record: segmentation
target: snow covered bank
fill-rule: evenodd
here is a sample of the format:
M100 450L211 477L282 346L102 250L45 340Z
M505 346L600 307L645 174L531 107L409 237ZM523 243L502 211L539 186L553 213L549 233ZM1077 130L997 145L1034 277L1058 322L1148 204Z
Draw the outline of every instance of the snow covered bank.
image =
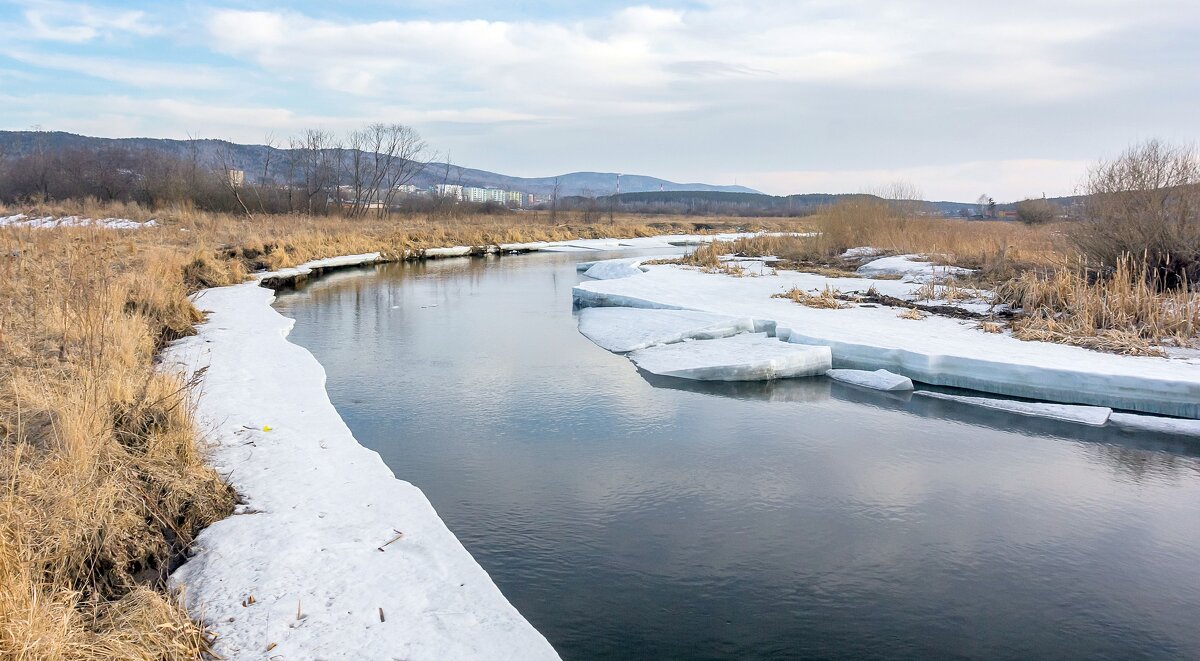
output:
M614 306L690 310L776 321L779 335L794 343L832 347L834 367L868 370L885 369L925 383L1056 402L1099 406L1200 419L1200 359L1119 356L1058 344L1020 341L1004 333L985 333L972 321L933 316L920 320L899 319L896 308L874 305L855 305L839 310L811 308L771 296L795 288L817 293L825 288L864 292L873 286L882 294L911 299L918 285L914 282L860 278L826 278L818 275L785 271L753 277L733 277L674 266L648 266L645 273L622 279L583 282L573 292L579 306Z
M154 220L140 222L128 219L116 218L94 219L74 216L58 217L51 216L39 217L30 217L23 213L9 216L0 216L0 227L21 227L41 229L48 229L68 227L95 227L105 229L139 229L155 227L159 224Z
M172 583L185 587L188 609L205 620L217 634L216 651L222 658L351 659L556 659L550 644L521 616L447 528L419 489L395 477L377 454L358 444L328 399L323 368L308 351L285 340L293 322L272 309L273 292L252 282L200 292L194 302L210 314L196 336L179 341L165 352L166 363L203 376L197 414L214 447L211 461L245 499L235 515L202 531L193 548L193 557L172 575ZM333 267L374 262L378 254L321 261L259 278L304 277Z

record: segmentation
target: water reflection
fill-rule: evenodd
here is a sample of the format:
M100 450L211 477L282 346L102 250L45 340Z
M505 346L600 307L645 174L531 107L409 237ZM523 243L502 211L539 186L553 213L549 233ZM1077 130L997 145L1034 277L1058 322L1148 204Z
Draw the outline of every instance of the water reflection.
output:
M365 273L338 274L280 298L279 310L297 319L293 340L311 349L327 368L330 396L360 441L377 451L399 476L417 484L509 598L567 658L1150 658L1200 656L1194 613L1200 610L1200 459L1176 439L1076 426L812 379L768 384L702 384L641 374L627 359L598 349L577 332L570 302L575 255L536 256L384 266Z

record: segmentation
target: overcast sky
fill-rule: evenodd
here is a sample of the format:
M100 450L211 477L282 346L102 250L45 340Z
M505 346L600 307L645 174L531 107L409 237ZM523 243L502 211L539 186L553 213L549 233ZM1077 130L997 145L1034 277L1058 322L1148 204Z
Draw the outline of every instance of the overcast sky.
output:
M101 136L208 137L260 143L269 133L281 140L307 126L341 130L376 121L410 123L454 163L523 176L544 176L579 170L619 171L718 184L738 183L772 193L862 191L904 178L931 198L971 201L985 192L1000 200L1072 193L1088 165L1146 137L1191 142L1200 138L1200 0L702 0L680 2L405 0L352 2L72 2L20 0L0 5L0 128L25 129L34 126Z

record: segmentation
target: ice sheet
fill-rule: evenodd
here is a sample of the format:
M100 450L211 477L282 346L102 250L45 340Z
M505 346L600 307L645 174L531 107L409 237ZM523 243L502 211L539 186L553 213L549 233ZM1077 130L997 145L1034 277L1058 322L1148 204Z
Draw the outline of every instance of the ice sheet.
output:
M733 277L664 265L632 278L582 282L573 292L579 306L616 306L696 310L731 316L776 320L779 334L794 343L832 347L836 367L871 370L886 369L922 382L1024 398L1097 406L1200 419L1200 359L1194 356L1171 358L1139 357L1108 354L1060 344L1021 341L1008 335L982 332L974 321L931 316L919 321L898 318L896 309L884 306L832 310L811 308L771 296L795 287L808 291L834 287L843 292L864 291L873 284L884 295L910 297L917 283L851 278L828 279L818 275L786 271L755 277Z
M904 391L913 390L913 384L910 378L881 369L873 371L846 369L831 369L825 374L836 380L872 389L887 391Z
M755 330L754 319L691 311L607 307L585 309L580 312L579 327L581 333L606 350L622 353L643 349L654 345L680 342L686 339L717 339Z
M1095 426L1104 426L1113 412L1110 408L1020 401L956 395L930 391L917 391L915 395L1006 411L1022 415L1046 418Z
M800 347L779 341L763 333L738 335L721 339L688 341L652 347L633 352L630 357L640 368L655 374L695 380L724 381L755 381L812 376L825 373L832 366L828 347Z

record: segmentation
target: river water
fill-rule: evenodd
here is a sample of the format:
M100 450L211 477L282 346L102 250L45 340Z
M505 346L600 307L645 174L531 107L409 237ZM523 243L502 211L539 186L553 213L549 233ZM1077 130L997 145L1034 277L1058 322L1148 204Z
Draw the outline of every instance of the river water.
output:
M278 299L277 310L298 321L290 339L312 351L326 368L330 397L360 443L379 452L398 477L421 487L448 525L512 602L566 659L906 658L1200 658L1200 445L1180 439L1057 424L940 401L864 391L822 378L763 384L701 384L641 375L626 358L599 349L577 332L571 301L577 262L595 254L548 254L396 264L334 274Z

